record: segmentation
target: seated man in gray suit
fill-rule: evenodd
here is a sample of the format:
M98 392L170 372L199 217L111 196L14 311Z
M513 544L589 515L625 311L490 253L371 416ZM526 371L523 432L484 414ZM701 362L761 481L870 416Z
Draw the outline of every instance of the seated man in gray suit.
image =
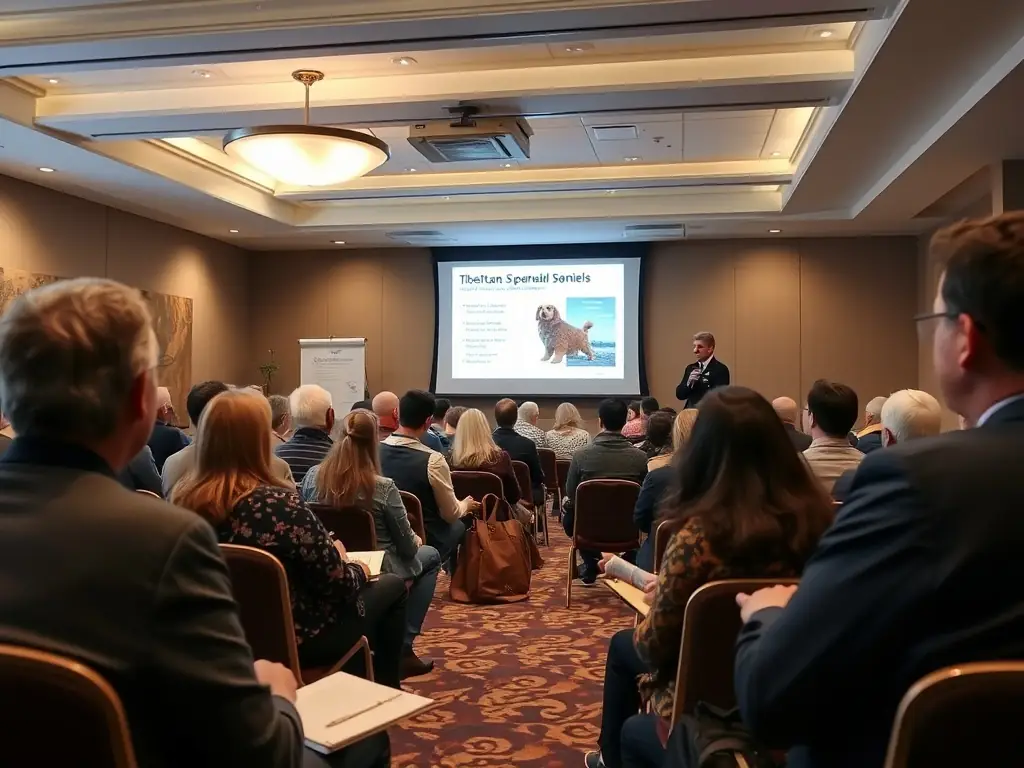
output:
M124 488L115 477L147 443L155 418L158 347L146 303L138 291L109 280L89 279L67 280L32 290L14 301L0 320L0 392L17 437L0 461L0 625L0 642L25 645L72 657L96 670L113 686L125 708L138 765L142 768L181 766L247 766L251 768L293 768L326 763L304 747L302 724L295 708L296 680L286 666L254 659L243 634L226 567L210 525L198 515ZM331 766L388 765L387 736L369 738L330 757Z

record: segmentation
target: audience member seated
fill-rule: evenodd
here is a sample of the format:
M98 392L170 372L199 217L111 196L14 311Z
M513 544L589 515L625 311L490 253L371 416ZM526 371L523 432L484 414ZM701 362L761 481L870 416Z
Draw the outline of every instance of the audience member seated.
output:
M772 406L785 428L790 440L797 451L802 452L811 446L813 437L800 430L798 424L800 413L797 403L790 397L778 397L772 402Z
M554 451L558 460L570 460L577 450L590 444L591 437L588 431L583 427L584 421L576 407L572 404L567 402L559 405L555 413L553 428L545 433L547 447Z
M434 448L444 453L450 449L451 443L445 428L445 418L451 406L450 400L443 398L437 398L435 401L435 407L432 420L430 427L430 432L437 437L440 448Z
M790 748L788 765L794 768L856 768L882 766L899 701L914 682L933 671L952 664L1024 658L1024 567L1019 544L1024 538L1024 481L1020 461L1024 448L1024 214L1016 212L985 220L961 222L933 236L929 262L943 266L931 314L922 318L933 338L933 362L946 405L975 427L914 440L868 454L858 471L847 500L820 544L797 590L773 588L739 599L744 627L738 640L735 673L736 694L743 720L764 743Z
M519 431L522 408L517 409L514 401L507 398L499 401L495 407L495 421L497 426L492 435L494 443L509 455L511 460L523 462L529 470L532 489L532 504L539 510L543 510L545 502L545 491L543 473L540 462L537 444L528 436ZM537 429L542 439L544 433Z
M308 470L323 461L334 443L330 435L334 426L335 418L331 393L314 383L296 388L289 397L290 413L295 430L288 440L274 448L275 454L289 465L295 484L300 485Z
M826 492L830 493L837 478L850 469L855 469L863 459L865 455L851 445L847 438L858 415L857 394L849 386L825 380L816 380L807 395L807 408L809 429L812 440L811 446L802 452L811 471L819 480Z
M660 719L671 718L685 606L692 593L706 582L724 579L799 575L832 517L831 502L808 473L767 400L748 388L736 386L713 389L704 397L690 437L672 469L679 493L664 516L684 522L667 546L653 593L650 612L637 628L621 630L611 640L605 671L600 750L586 755L586 766L654 768L662 765L664 748L658 733ZM650 704L650 713L637 715L642 698Z
M645 435L647 426L647 420L643 413L640 399L630 402L627 409L627 421L622 430L622 436L629 438L641 438Z
M418 659L412 646L422 630L423 622L433 597L440 561L437 549L424 545L412 529L399 491L393 480L380 475L376 417L371 412L363 410L349 413L342 422L342 434L323 463L308 471L302 483L301 492L306 502L320 502L336 507L361 506L373 513L378 548L385 552L382 570L412 582L409 591L407 609L407 628L402 657L402 678L428 674L433 668L433 661Z
M399 424L399 399L395 393L388 391L382 391L373 397L371 408L377 419L379 441L383 441L397 429Z
M883 447L887 447L913 439L938 435L941 430L941 406L935 398L926 392L908 389L899 391L887 398L882 410L879 425L882 429L879 433ZM844 501L848 495L857 470L848 470L836 480L832 490L832 497L837 501Z
M339 660L364 634L369 639L374 658L374 677L381 684L397 687L406 622L406 592L403 580L386 573L370 584L366 567L359 562L346 562L343 544L334 540L294 488L281 486L270 470L270 408L265 398L248 390L229 390L212 399L201 416L195 444L197 459L195 470L176 486L170 500L176 505L192 510L212 525L220 542L261 548L278 558L286 569L300 660L304 667L330 666Z
M864 427L856 433L857 441L856 446L861 452L866 454L883 446L881 436L881 414L887 398L880 396L869 401L865 407L865 416Z
M157 415L153 430L148 442L158 473L162 471L167 458L186 447L190 442L188 436L175 425L177 418L174 410L170 393L168 387L157 387Z
M601 402L598 410L599 422L602 431L594 438L593 443L576 451L572 458L566 483L566 498L563 503L563 527L567 536L572 537L575 518L575 495L577 486L584 481L603 478L622 479L642 483L647 473L647 456L620 434L627 417L627 404L620 399L606 399ZM583 564L579 571L582 584L589 586L594 584L598 572L597 565L602 553L588 550L578 550Z
M697 409L685 409L676 415L675 419L671 422L670 439L671 453L662 453L648 461L648 474L644 479L634 511L634 520L638 529L647 535L637 555L637 565L645 571L652 572L654 567L655 523L659 519L658 510L669 494L675 471L671 464L674 457L681 452L689 438L698 414ZM652 416L649 433L660 423L660 413Z
M191 444L166 459L162 474L162 489L164 498L170 498L173 488L189 472L196 466L195 444ZM231 388L221 381L206 381L192 387L187 397L186 406L192 424L197 426L207 404L216 396ZM271 453L271 470L282 485L294 488L294 481L289 464ZM272 452L274 447L269 439L267 440Z
M450 449L457 428L458 422L462 415L467 409L463 406L452 406L446 413L444 423L444 433L448 441Z
M443 562L452 573L456 564L457 550L465 535L466 526L462 518L473 513L480 505L469 496L459 501L453 491L449 467L443 455L432 450L421 442L422 435L428 429L435 405L433 394L420 390L411 390L402 397L399 404L399 427L380 446L381 474L393 480L400 490L413 494L421 503L428 544L437 550ZM449 418L456 409L449 410Z
M641 437L645 436L649 425L649 421L652 415L660 410L660 406L656 398L652 397L645 397L630 406L631 410L638 402L639 406L640 421L642 422L642 429L634 435L628 431L631 422L627 419L627 424L623 431L624 436L632 438Z
M289 398L282 395L272 395L267 399L271 407L272 419L272 445L274 449L283 444L292 436L293 428L291 416L291 408Z
M128 489L138 491L147 491L162 497L162 484L151 449L146 444L129 462L124 469L118 473L118 481Z
M513 428L516 432L532 441L537 448L548 448L545 432L537 426L540 413L538 405L531 401L525 401L518 409L517 420Z
M368 399L363 399L352 404L350 408L350 412L358 410L367 410L372 412L372 400Z
M518 504L521 496L509 454L498 446L493 439L491 429L483 413L477 409L470 408L464 413L459 421L449 457L449 462L453 470L490 472L498 476L502 483L504 499L516 514L517 518L527 527L532 523L530 512Z
M142 768L161 766L253 766L287 768L327 764L303 749L303 727L294 707L297 680L283 665L253 660L242 630L227 571L211 527L190 512L123 488L114 478L146 444L152 432L157 404L155 375L160 354L146 304L139 292L106 279L66 280L30 291L11 302L0 322L0 383L6 410L19 435L0 463L0 579L6 586L0 593L0 642L31 645L44 651L73 656L105 677L124 705L137 763ZM332 764L351 768L389 765L386 735L380 734L331 757Z
M651 469L650 460L656 457L666 455L670 456L673 452L672 439L672 430L676 415L662 411L654 411L648 419L646 433L643 441L637 444L638 448L644 452L649 461L649 470Z

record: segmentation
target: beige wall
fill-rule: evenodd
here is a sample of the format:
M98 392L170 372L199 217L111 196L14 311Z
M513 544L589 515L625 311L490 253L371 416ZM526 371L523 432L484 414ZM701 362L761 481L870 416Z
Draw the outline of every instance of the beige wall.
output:
M719 357L731 367L734 381L757 389L770 398L785 394L800 401L813 379L820 377L839 379L856 388L863 401L900 388L918 386L918 343L912 318L918 307L917 244L914 238L864 238L860 239L701 241L655 244L647 263L645 279L645 326L647 370L651 391L663 404L678 406L673 394L685 365L692 360L689 338L697 330L712 330L717 336ZM276 391L288 392L298 382L298 337L366 336L368 380L371 391L429 386L434 327L431 253L422 249L383 250L252 254L250 280L253 305L251 356L256 365L272 347L283 369L275 381ZM556 402L541 402L544 419L550 419ZM494 399L465 403L490 409Z
M194 311L192 376L195 381L216 378L239 382L260 380L249 355L247 263L244 251L196 234L13 179L0 176L0 266L65 277L104 276L148 290L192 298Z

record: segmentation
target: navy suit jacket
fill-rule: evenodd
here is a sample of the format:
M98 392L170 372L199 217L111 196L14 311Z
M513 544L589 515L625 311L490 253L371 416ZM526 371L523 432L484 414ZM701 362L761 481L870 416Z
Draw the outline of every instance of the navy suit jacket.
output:
M691 372L697 367L698 363L692 363L685 368L682 379L676 389L676 399L686 402L686 408L695 408L707 392L717 387L730 385L730 373L728 367L716 358L712 358L703 374L692 386L688 383Z
M858 468L847 500L806 568L799 588L786 609L770 608L755 613L739 634L735 664L736 692L743 719L758 737L774 746L790 748L790 768L872 768L882 766L898 702L910 686L927 673L948 665L983 660L1024 658L1024 514L1024 487L1019 468L1024 449L1024 399L1006 404L981 427L911 441L868 454Z

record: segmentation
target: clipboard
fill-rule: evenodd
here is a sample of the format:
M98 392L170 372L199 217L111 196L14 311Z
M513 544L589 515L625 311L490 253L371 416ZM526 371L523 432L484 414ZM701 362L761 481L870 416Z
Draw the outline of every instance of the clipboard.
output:
M644 600L644 592L628 583L614 579L602 579L603 583L614 593L642 617L646 617L649 613L650 607Z

